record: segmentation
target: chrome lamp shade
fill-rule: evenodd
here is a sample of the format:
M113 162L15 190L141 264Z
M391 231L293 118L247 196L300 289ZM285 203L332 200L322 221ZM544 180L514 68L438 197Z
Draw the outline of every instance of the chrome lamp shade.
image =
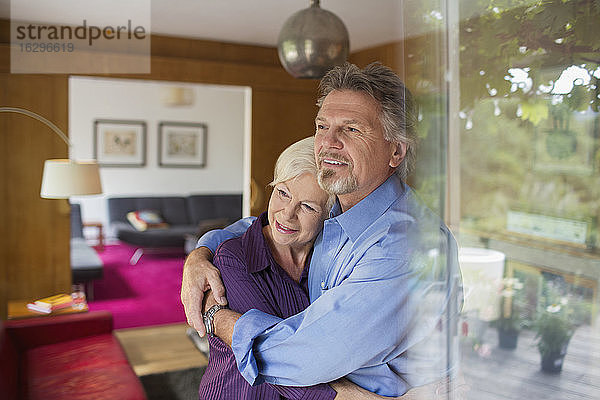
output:
M278 40L278 53L280 61L288 73L296 78L320 79L330 68L345 63L349 52L349 38L347 29L341 19L331 12L320 8L319 1L312 0L310 7L297 12L287 19L280 32Z

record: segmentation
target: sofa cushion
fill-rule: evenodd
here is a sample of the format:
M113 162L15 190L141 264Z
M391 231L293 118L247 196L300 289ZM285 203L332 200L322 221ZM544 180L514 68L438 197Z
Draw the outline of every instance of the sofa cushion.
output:
M87 244L86 240L82 238L72 238L70 242L70 253L72 277L74 283L80 283L102 278L103 276L103 263L95 250Z
M131 367L119 342L112 334L102 334L69 341L35 347L27 351L21 366L21 372L25 380L28 392L26 397L32 399L85 399L96 398L141 399L145 398L144 390Z
M132 211L127 214L127 219L136 230L140 231L144 231L148 229L159 228L168 228L169 225L166 223L158 212L153 210L142 210L138 211Z
M242 196L238 194L233 194L229 195L190 195L187 200L189 209L189 214L191 219L191 223L198 225L204 220L225 219L232 222L241 218L242 210Z
M71 254L70 258L72 267L74 268L87 269L102 268L103 263L98 254L92 247L88 245L86 239L80 238L73 238L70 242L70 248Z
M127 213L139 210L155 210L162 216L165 222L171 225L182 225L189 224L189 218L186 205L186 199L183 197L117 197L108 199L108 203L109 219L111 223L115 221L127 221Z

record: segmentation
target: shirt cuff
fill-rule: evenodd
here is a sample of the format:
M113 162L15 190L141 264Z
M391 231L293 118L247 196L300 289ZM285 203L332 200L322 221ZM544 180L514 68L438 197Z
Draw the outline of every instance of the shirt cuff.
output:
M253 347L254 339L260 335L266 330L280 322L281 318L265 313L255 309L251 309L242 315L235 323L232 338L232 350L235 356L238 369L246 381L253 386L263 383L264 379L260 376L256 360L253 353Z

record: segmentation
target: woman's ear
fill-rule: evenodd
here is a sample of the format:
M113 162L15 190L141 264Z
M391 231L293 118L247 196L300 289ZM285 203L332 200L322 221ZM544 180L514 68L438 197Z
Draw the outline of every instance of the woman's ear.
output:
M390 158L389 166L392 168L397 168L401 163L406 155L407 150L408 146L406 143L400 142L402 143L393 143L392 148L393 152Z

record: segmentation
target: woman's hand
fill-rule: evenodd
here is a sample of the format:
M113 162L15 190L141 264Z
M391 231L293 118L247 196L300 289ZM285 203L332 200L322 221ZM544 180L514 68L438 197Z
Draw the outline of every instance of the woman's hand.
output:
M205 291L212 289L214 300L222 305L226 305L225 289L218 269L211 263L212 259L212 253L208 248L202 247L192 251L188 256L185 262L181 290L181 300L185 310L188 324L198 331L199 334L202 338L206 333L202 315L202 306L205 295Z

